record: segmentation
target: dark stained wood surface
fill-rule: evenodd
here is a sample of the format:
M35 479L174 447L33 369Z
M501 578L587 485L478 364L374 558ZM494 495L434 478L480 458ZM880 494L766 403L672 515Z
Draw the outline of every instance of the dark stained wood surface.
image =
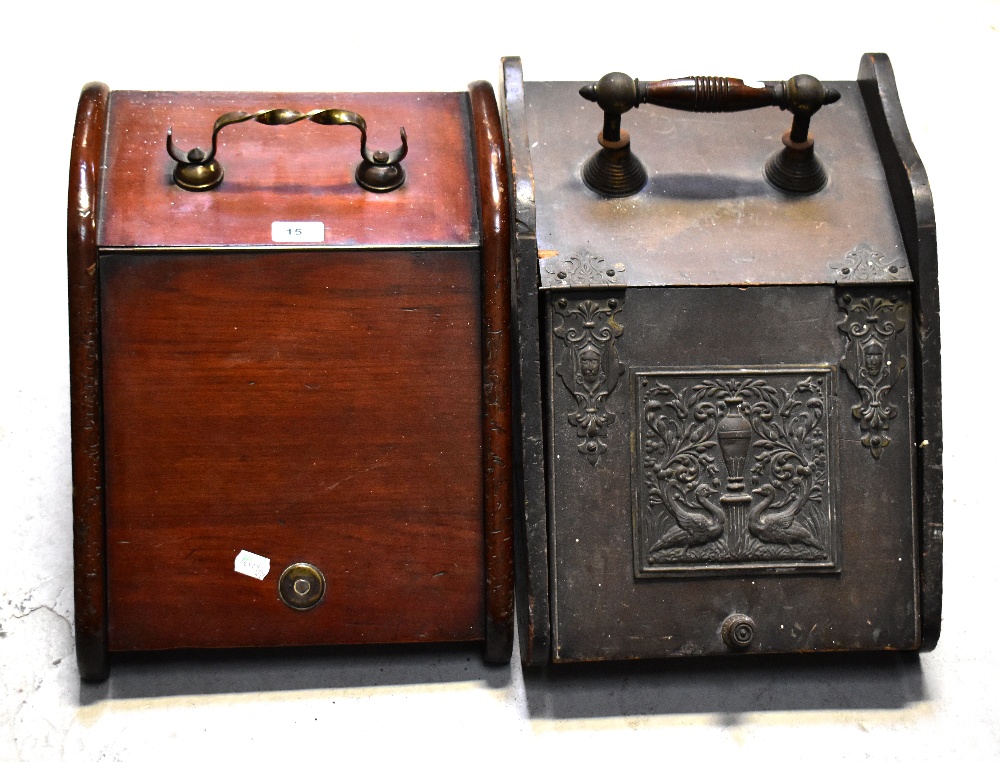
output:
M483 240L482 266L483 310L483 451L486 548L486 658L493 663L509 662L513 644L514 596L512 526L513 501L511 391L510 198L502 131L493 89L488 83L479 81L469 85L479 195L482 212Z
M517 587L518 630L522 664L541 665L548 663L550 654L549 573L546 498L542 420L542 395L539 338L538 250L535 235L534 185L525 112L522 68L518 57L504 59L502 67L502 90L500 104L504 121L509 174L514 196L514 244L512 248L512 285L516 319L512 324L517 382L514 398L515 428L515 472Z
M266 252L195 254L107 254L101 260L111 650L339 643L467 640L484 638L485 606L480 272L475 257L462 250L417 252ZM314 563L327 576L327 597L312 610L295 611L278 600L277 578L293 562ZM233 572L234 558L243 548L271 559L271 570L264 582Z
M325 224L326 246L441 246L478 244L478 233L468 145L469 125L464 93L348 94L190 93L118 91L112 94L100 246L109 247L271 246L271 221L321 221ZM367 120L370 149L394 150L399 144L399 127L406 128L410 152L403 162L408 179L396 192L377 194L362 190L353 179L359 159L360 134L353 126L322 126L306 121L274 128L251 121L223 129L217 157L226 171L222 186L207 192L188 192L174 185L170 176L175 164L165 150L168 126L183 153L197 145L209 149L213 122L224 113L282 107L303 111L333 107L356 111Z
M108 673L104 505L101 412L97 232L96 225L101 206L98 194L102 171L108 96L108 87L100 83L91 83L84 88L79 103L73 140L70 166L67 232L70 372L73 493L75 628L78 664L81 677L86 680L104 680Z
M527 573L519 573L519 613L529 612L524 663L538 663L548 644L536 630L550 612L536 597L547 594L551 605L554 661L615 659L726 652L718 626L731 612L754 612L759 631L750 651L909 649L934 647L940 618L940 388L934 224L926 178L908 137L885 60L875 57L863 65L859 83L833 83L845 96L813 125L818 150L832 178L826 189L808 198L787 198L767 185L760 172L789 117L776 111L747 116L735 130L728 116L689 118L655 111L635 116L647 124L643 150L632 127L633 149L652 171L648 188L630 200L602 201L581 186L579 173L601 119L583 124L574 84L522 83L518 61L505 61L505 123L516 194L515 270L522 435L520 447ZM609 454L597 467L577 457L579 435L565 420L577 407L555 373L553 352L544 352L541 388L533 398L528 387L538 383L536 329L547 324L520 311L537 305L537 284L519 260L540 247L542 288L629 286L612 293L623 303L619 355L628 368L818 364L835 369L844 353L843 337L833 329L843 318L835 300L846 254L865 243L907 271L888 270L871 281L914 304L911 357L900 384L892 446L877 461L864 449L851 409L858 391L836 371L837 504L843 519L842 569L839 573L635 579L629 504L636 477L630 474L629 418L638 419L623 381L609 407L618 418L607 431ZM615 281L561 282L545 260L558 254L558 262L593 254L615 265ZM545 420L549 440L545 471L532 459L543 446L531 438ZM534 398L550 405L543 420L532 416ZM636 286L730 286L736 288L632 288ZM546 299L581 296L565 290ZM549 572L549 588L533 584Z
M914 291L916 373L918 398L917 405L916 458L919 475L917 504L921 530L921 650L931 650L936 646L941 630L943 559L943 445L941 373L941 350L936 228L932 197L926 172L910 137L902 111L890 62L885 54L867 54L862 58L858 77L873 132L916 283Z

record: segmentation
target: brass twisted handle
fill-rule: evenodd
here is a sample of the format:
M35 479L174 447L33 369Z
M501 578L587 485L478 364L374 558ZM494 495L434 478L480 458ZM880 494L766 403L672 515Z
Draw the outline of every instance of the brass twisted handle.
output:
M224 171L220 163L215 159L218 147L218 133L227 126L252 120L268 126L283 126L306 120L326 126L348 125L356 127L361 133L360 151L362 160L355 173L356 182L364 188L374 192L392 191L403 184L406 176L401 164L408 150L405 128L400 129L401 146L391 152L370 150L367 145L367 127L365 119L355 112L339 109L318 109L307 112L279 108L254 112L236 111L221 115L214 123L209 153L196 146L185 153L175 147L170 127L167 132L167 152L177 163L172 177L179 187L192 191L205 191L216 187L223 181Z

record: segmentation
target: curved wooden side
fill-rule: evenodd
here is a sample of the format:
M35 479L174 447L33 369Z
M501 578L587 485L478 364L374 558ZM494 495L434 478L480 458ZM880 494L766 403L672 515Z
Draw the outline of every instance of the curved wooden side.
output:
M861 61L858 79L889 187L910 264L916 280L914 298L917 408L918 412L917 453L919 498L917 502L920 535L921 583L920 599L921 650L932 650L939 639L941 619L942 575L943 483L942 470L941 359L936 229L932 198L926 172L913 144L903 115L890 62L886 54L866 54Z
M67 234L68 258L71 419L73 487L76 648L80 676L86 680L97 681L106 679L109 673L107 623L102 431L97 236L100 178L105 143L109 89L101 83L90 83L83 89L77 112L70 167Z
M517 375L515 412L518 425L515 429L515 491L518 509L516 522L517 594L519 639L522 663L526 665L543 665L548 663L550 656L549 568L545 468L542 423L542 388L539 335L538 253L535 224L534 187L525 111L522 68L519 57L509 57L502 60L502 91L500 100L506 137L509 175L514 188L514 209L513 284L516 319L513 324Z
M502 133L492 85L480 81L469 84L478 190L482 214L482 320L484 408L483 413L484 501L485 505L486 637L485 659L490 662L505 663L510 660L513 642L513 587L512 508L513 499L511 411L511 352L509 328L511 319L510 270L510 202Z

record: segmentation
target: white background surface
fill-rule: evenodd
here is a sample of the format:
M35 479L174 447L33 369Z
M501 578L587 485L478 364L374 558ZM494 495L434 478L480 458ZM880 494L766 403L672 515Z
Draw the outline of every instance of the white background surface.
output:
M1000 4L974 0L932 3L617 3L589 4L276 3L97 2L66 5L20 1L3 11L2 207L4 238L0 309L0 760L357 759L632 759L979 760L1000 758L998 636L997 336L1000 271L995 230L1000 211L996 84L1000 69ZM854 79L860 55L882 50L891 56L910 131L929 173L938 219L945 397L945 586L943 635L937 651L914 658L697 663L599 668L522 676L520 668L485 668L475 650L333 652L116 662L108 684L81 687L73 655L70 461L65 246L66 177L77 97L84 82L99 78L115 89L311 90L315 91L461 89L472 79L496 81L500 55L521 55L526 79L594 79L615 68L647 80L696 73L778 80L804 71L828 80Z

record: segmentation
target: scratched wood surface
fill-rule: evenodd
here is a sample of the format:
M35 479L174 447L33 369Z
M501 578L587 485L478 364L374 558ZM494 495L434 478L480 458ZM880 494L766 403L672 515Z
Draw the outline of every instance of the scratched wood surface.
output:
M493 89L487 82L470 83L470 99L476 151L478 185L483 225L483 366L484 492L486 507L486 581L487 587L486 658L493 663L509 663L513 645L514 607L513 511L513 442L511 352L510 201L502 130Z
M393 252L308 252L227 254L110 254L101 259L104 370L110 645L112 650L337 643L469 640L485 637L480 268L467 251ZM323 571L328 585L325 600L309 611L292 610L278 599L277 575L292 562L311 562ZM271 559L271 573L262 581L233 572L234 557L244 549Z
M940 637L942 615L943 541L943 440L940 309L936 226L932 195L926 171L911 139L902 110L891 64L886 54L866 54L862 58L858 77L908 256L915 274L915 363L919 409L917 418L918 514L920 518L921 604L921 649L932 650Z
M474 207L466 96L462 93L371 94L193 93L115 91L111 97L100 245L106 247L153 246L271 246L271 221L323 221L326 242L305 245L372 246L469 245L478 243L477 215ZM410 151L402 163L408 177L401 189L388 193L366 192L355 183L354 172L359 160L360 133L352 126L321 126L308 121L282 126L267 126L252 121L229 126L220 133L217 158L226 170L222 185L208 192L190 192L177 187L170 178L175 164L165 149L168 126L183 153L196 146L209 149L213 122L225 112L285 108L301 111L333 107L356 111L368 121L369 149L391 151L399 145L399 127L406 128Z
M67 255L73 492L75 632L79 672L85 680L103 680L108 674L105 554L105 529L103 519L103 455L101 418L99 316L97 228L98 196L104 147L108 94L108 87L99 83L90 83L82 92L78 108L70 166L67 237Z

